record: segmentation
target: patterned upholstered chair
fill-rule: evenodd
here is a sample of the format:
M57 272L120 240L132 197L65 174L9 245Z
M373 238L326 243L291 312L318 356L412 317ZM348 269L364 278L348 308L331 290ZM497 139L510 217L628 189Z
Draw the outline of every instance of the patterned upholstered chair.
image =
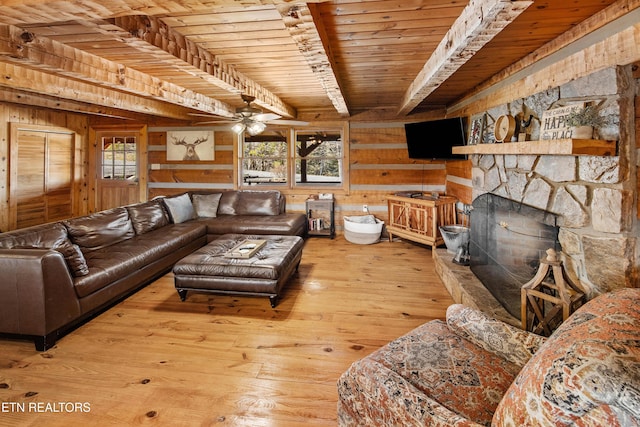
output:
M393 341L351 366L338 381L338 421L341 426L590 426L640 426L640 289L624 289L597 297L579 309L548 338L535 335L490 318L478 311L459 305L449 306L446 321L432 321Z

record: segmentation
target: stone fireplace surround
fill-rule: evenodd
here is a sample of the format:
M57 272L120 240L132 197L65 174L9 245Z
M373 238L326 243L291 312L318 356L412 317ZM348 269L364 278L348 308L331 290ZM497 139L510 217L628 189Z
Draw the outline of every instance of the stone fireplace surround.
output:
M573 279L582 286L589 298L622 287L636 287L637 249L634 192L636 184L635 164L634 121L633 101L635 84L627 67L606 69L555 88L486 111L490 129L493 120L503 114L516 115L526 109L533 111L538 118L549 108L575 102L592 101L600 106L601 114L607 118L607 125L599 129L597 138L618 141L618 156L563 156L539 154L519 155L471 155L473 198L489 193L559 215L559 237L562 253L562 259ZM519 321L505 311L468 268L452 263L445 250L435 249L433 253L438 273L455 300L484 310L503 320L519 325ZM540 134L540 120L533 120L531 140L537 140Z

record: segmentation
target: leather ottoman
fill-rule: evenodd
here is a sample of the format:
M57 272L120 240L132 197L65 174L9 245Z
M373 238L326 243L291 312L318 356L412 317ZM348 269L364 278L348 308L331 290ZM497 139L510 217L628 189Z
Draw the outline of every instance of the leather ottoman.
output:
M281 291L284 285L297 270L301 259L304 240L298 236L258 235L225 234L207 245L178 261L173 268L176 289L182 301L186 300L187 292L192 291L225 294L235 294L257 296L268 296L272 307L276 306ZM266 240L265 245L249 258L233 258L226 255L236 245L246 240Z

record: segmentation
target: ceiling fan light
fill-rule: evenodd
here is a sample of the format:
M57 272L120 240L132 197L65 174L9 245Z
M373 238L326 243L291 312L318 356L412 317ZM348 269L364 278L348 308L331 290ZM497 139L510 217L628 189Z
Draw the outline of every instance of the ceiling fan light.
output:
M241 134L246 128L246 127L243 123L239 122L239 123L234 124L231 128L233 132L237 134Z
M266 129L266 124L262 123L263 122L254 121L247 126L247 131L251 136L256 135L262 132Z

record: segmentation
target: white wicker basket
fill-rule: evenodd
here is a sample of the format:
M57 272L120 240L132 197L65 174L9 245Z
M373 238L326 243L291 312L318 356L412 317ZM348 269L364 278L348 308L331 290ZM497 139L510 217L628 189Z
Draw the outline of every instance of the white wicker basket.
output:
M349 242L357 244L371 244L379 241L384 222L376 218L372 215L364 215L360 216L346 216L343 218L344 222L344 236Z

